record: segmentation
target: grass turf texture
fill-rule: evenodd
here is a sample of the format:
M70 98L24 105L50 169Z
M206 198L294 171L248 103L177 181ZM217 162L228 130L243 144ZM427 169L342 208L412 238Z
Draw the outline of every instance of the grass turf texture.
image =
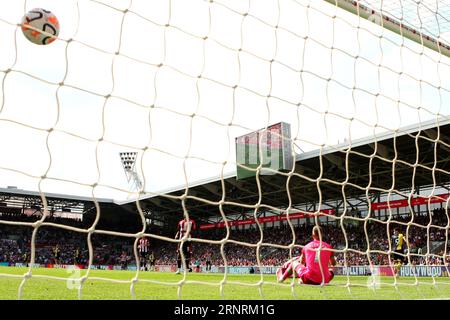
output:
M347 276L336 276L331 285L321 287L301 285L295 285L292 291L289 280L281 286L276 284L275 275L262 275L265 283L260 287L256 285L261 279L261 275L235 275L227 274L227 282L223 288L223 299L233 300L260 299L274 300L279 299L313 299L317 300L346 299L375 299L379 300L422 299L450 299L450 278L435 278L435 285L432 278L418 278L419 283L414 286L415 278L399 278L395 287L393 277L380 277L381 287L373 289L366 287L369 277L349 277L351 286L346 288ZM89 279L83 284L82 299L131 299L130 282L137 274L132 271L91 270L88 276L124 281L128 283L115 283L99 279ZM184 276L171 273L147 272L139 272L138 281L134 284L135 299L178 299L178 282L183 280ZM60 280L45 278L31 277L24 283L22 299L78 299L78 289L68 289L66 280ZM222 299L219 283L224 279L224 274L206 274L190 273L186 275L186 281L202 281L210 284L185 283L181 290L181 298L195 300ZM0 267L0 299L18 299L18 287L22 281L23 277L13 278L4 275L15 275L22 276L29 268ZM70 279L71 275L66 269L54 269L34 268L33 275L56 277ZM237 282L255 285L250 287L229 282ZM165 284L151 283L139 280L148 280L160 282ZM80 270L80 276L84 275L87 270ZM262 288L262 297L258 288Z

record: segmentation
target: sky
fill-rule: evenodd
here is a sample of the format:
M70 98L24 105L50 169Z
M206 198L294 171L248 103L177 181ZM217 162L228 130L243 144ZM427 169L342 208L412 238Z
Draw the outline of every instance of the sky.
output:
M327 146L426 121L450 113L450 59L322 1L292 0L219 0L212 2L201 0L97 0L0 0L0 82L2 80L0 122L0 187L15 186L22 189L125 200L133 197L119 157L119 151L139 151L137 166L146 192L161 192L225 174L233 174L236 170L234 141L236 137L281 121L290 123L297 154ZM17 27L25 12L37 7L52 11L61 22L60 39L47 46L31 44ZM449 1L421 1L422 17L412 17L408 21L413 24L422 19L432 26L430 11L448 12ZM439 16L433 32L449 40L449 21ZM398 0L382 2L398 15ZM366 0L370 4L380 7L381 1ZM403 1L406 12L409 7L414 1Z

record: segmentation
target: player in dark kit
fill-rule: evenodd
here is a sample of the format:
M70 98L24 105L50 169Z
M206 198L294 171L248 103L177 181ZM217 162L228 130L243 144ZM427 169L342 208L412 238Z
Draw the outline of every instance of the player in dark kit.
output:
M398 276L400 270L402 265L405 263L405 258L404 254L405 240L404 235L400 232L398 228L396 228L398 227L394 228L394 233L392 236L392 248L394 252L392 255L393 263L394 261L394 268L395 276Z
M76 265L80 264L80 257L81 255L79 247L78 249L77 247L74 253L74 265Z
M54 247L53 251L54 257L55 262L53 263L58 264L59 264L60 256L61 255L59 246L58 244Z
M211 253L207 253L206 258L206 272L212 271L211 270L211 264L212 266L211 259Z
M149 266L149 270L151 271L155 271L155 257L153 253L154 252L151 252L148 258Z
M25 253L22 255L22 261L26 266L29 260L29 256L27 252L23 252Z
M186 268L192 273L192 269L190 266L190 262L192 254L192 242L188 240L183 243L180 243L177 250L177 274L181 272L182 261L182 257L181 253L183 253L186 264ZM179 240L186 236L189 239L196 228L196 224L194 220L185 218L180 220L178 224L178 230L175 239Z

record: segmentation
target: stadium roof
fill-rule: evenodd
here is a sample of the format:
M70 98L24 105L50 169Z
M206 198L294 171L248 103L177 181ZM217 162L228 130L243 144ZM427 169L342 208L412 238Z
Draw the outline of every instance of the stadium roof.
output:
M0 188L0 210L1 220L18 221L29 221L40 219L44 206L40 192L19 189L15 187L9 187L7 188ZM85 227L92 226L96 218L97 212L93 197L74 196L65 194L47 193L44 192L48 208L52 218L61 218L62 220L46 220L49 222L72 225L73 219L80 219L81 217ZM94 199L99 203L100 209L100 218L97 222L97 228L105 230L121 232L129 231L132 232L138 232L142 227L141 219L137 212L128 207L122 207L114 203L113 199L98 198Z
M34 197L40 197L40 193L37 191L31 191L27 190L19 189L15 187L9 187L7 188L0 188L0 196L11 195L16 195ZM58 200L74 200L82 202L93 202L93 197L87 197L72 195L49 193L43 192L43 193L47 199ZM101 203L112 203L115 202L111 199L100 198L96 198L97 201Z
M373 202L379 194L385 193L391 188L396 191L403 191L406 196L411 190L411 186L424 187L435 185L445 187L450 181L450 119L439 120L439 128L435 120L420 124L420 130L414 125L400 129L395 132L388 132L365 138L352 141L351 148L345 143L311 151L296 155L295 174L289 180L289 193L286 188L289 177L285 174L259 176L262 199L259 212L273 208L286 208L290 197L292 210L301 205L307 205L314 211L320 198L324 208L337 208L343 204L343 190L347 199L358 199L367 204L366 191ZM211 179L197 181L189 186L187 198L185 204L186 208L195 219L214 222L221 216L217 203L222 199L222 181L219 176ZM233 220L253 215L251 206L259 202L259 192L256 178L237 180L234 172L223 177L226 204L222 206L224 213ZM183 210L181 198L185 191L185 186L179 186L156 195L145 195L139 198L141 208L156 220L179 219L182 215ZM16 196L40 198L40 192L22 190L15 188L0 188L0 197ZM45 193L47 199L58 201L77 202L93 202L92 198L61 194ZM102 204L117 204L130 213L136 211L136 201L115 201L111 199L95 199ZM438 132L440 140L435 143ZM434 154L436 148L436 162Z
M366 191L373 202L379 194L385 193L390 189L407 195L411 190L412 185L420 188L434 185L446 185L449 181L450 161L450 118L439 120L439 127L436 120L421 123L419 130L416 124L392 132L388 132L352 141L351 147L345 143L296 155L295 173L289 181L289 194L286 188L288 176L281 174L260 176L261 204L260 211L269 210L265 205L275 208L285 208L289 202L290 195L293 210L298 205L310 205L314 211L321 195L322 204L326 207L336 208L336 203L344 203L343 190L347 200L351 198L367 202ZM222 199L222 180L217 177L213 179L200 181L189 186L185 207L194 218L205 221L220 217L218 202ZM237 181L235 174L224 175L225 201L234 204L224 204L222 208L226 215L253 216L252 211L248 206L257 204L259 199L258 185L255 177ZM181 198L176 199L185 193L185 186L181 186L155 196L144 196L140 198L140 204L143 210L156 215L173 216L180 218L183 211ZM125 203L117 203L127 206L135 206L136 201ZM316 181L322 171L319 183ZM439 132L439 141L435 143ZM436 148L436 162L434 153ZM207 202L217 202L212 204Z

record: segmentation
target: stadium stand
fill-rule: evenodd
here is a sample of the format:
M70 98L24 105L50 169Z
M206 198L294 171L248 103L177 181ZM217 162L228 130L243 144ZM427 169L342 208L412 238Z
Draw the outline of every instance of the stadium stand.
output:
M88 254L86 242L86 235L57 228L41 227L36 238L36 264L53 264L53 248L58 244L61 250L60 264L74 264L75 250L79 249L81 254L79 264L85 266L88 262ZM24 253L29 260L30 250L31 228L22 226L14 226L0 224L0 262L12 264L19 263L28 263L24 259ZM128 263L134 262L131 239L96 234L93 238L94 254L94 265L122 265L121 256L125 251ZM227 243L224 248L228 266L252 266L257 264L255 247L241 246L234 243ZM176 265L176 244L154 239L151 243L151 249L156 257L156 264L163 265ZM380 222L371 224L366 228L369 235L371 251L382 251L387 252L389 248L386 225ZM201 243L194 243L194 259L200 261L201 265L205 265L207 254L211 255L212 264L216 266L224 266L224 261L220 252L220 245ZM286 224L279 227L265 228L263 242L266 243L288 245L293 242L290 227ZM263 246L261 250L261 264L267 266L278 266L289 257L289 250ZM350 249L365 251L367 247L364 234L364 225L346 225L346 231L349 241ZM426 251L428 235L422 228L411 226L408 235L408 239L412 253L417 253L419 247ZM335 224L321 226L330 244L337 249L342 249L346 246L341 227ZM231 233L230 239L255 244L260 240L260 232L255 228L244 230L234 229ZM291 255L297 255L300 250L309 240L312 227L305 224L295 228L296 238L295 247ZM346 257L348 265L369 265L367 255L362 255L349 250ZM202 230L198 238L217 240L226 235L224 229ZM445 226L447 220L444 209L434 209L432 217L432 225ZM431 255L427 263L424 257L411 256L411 264L426 264L440 265L444 263L441 259ZM445 241L445 229L430 228L429 236L431 241ZM379 254L371 252L372 263L376 265L389 265L387 254ZM63 222L75 226L85 228L89 226L79 221L66 221L69 219L53 219L54 223ZM431 218L427 215L416 216L415 222L425 226ZM342 252L336 255L338 264L343 265L345 260ZM399 222L407 222L410 218L402 217L395 220ZM442 251L436 254L443 255Z

